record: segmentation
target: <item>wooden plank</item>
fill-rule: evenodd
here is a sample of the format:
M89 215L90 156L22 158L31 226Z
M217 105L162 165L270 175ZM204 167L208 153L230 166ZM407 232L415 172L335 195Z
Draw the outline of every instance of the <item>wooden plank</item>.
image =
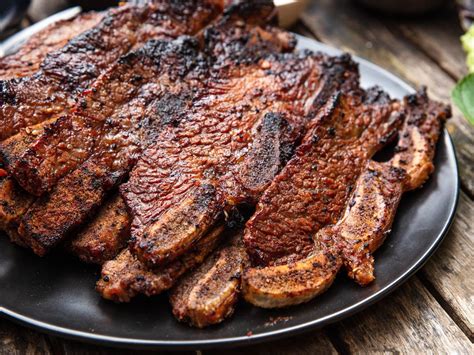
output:
M471 340L474 341L474 266L473 258L474 252L474 202L468 198L465 194L461 193L460 200L455 221L450 232L440 248L423 269L420 275L423 281L429 290L433 290L436 296L438 294L447 303L443 306L453 317Z
M390 21L390 27L398 27L403 35L423 50L426 55L427 55L456 80L458 80L467 74L467 67L465 62L466 56L460 44L460 37L463 33L456 11L453 5L431 15L404 19L404 21Z
M267 354L271 355L298 354L304 355L305 354L336 354L338 353L327 336L324 331L315 331L298 336L290 338L258 345L244 347L240 347L232 349L207 351L201 351L205 355L218 355L224 353L229 355L252 354L264 355Z
M319 0L312 3L302 16L303 23L324 42L349 52L362 56L395 73L416 86L427 85L432 98L446 102L450 102L450 93L455 83L452 77L439 67L416 46L399 34L398 29L389 28L390 23L384 19L379 19L374 15L354 5L354 1L346 0ZM448 129L455 143L460 163L461 179L464 187L470 196L474 196L474 129L461 115L456 108L453 117L448 124ZM457 38L452 38L453 43L458 42Z
M473 353L474 347L467 337L423 286L419 280L415 277L398 290L394 294L372 306L368 311L360 313L334 326L344 343L345 350L351 353L399 353L406 354L429 353Z
M140 355L178 355L196 355L196 351L178 352L157 351L149 350L135 350L119 349L83 343L75 341L64 340L59 338L50 336L49 340L52 346L55 355L125 355L129 354Z
M47 341L46 337L34 331L18 326L7 320L0 319L0 355L6 355L23 354L27 355L40 354L53 354L53 351Z

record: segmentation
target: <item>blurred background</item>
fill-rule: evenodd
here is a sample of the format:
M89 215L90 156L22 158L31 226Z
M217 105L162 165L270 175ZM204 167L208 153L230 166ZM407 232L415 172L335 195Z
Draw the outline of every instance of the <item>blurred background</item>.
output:
M92 1L84 0L0 0L0 40L20 29L47 17L52 14L69 7L79 5L86 10L92 10L103 9L109 6L118 4L119 0L96 0ZM352 0L356 5L385 16L425 16L431 14L441 14L445 13L446 9L457 12L464 30L467 30L474 18L474 0L360 0ZM277 0L274 2L282 4L282 14L285 21L284 25L289 25L298 17L298 13L303 9L303 6L312 1L304 0ZM341 2L343 7L345 2ZM316 2L319 0L312 0Z

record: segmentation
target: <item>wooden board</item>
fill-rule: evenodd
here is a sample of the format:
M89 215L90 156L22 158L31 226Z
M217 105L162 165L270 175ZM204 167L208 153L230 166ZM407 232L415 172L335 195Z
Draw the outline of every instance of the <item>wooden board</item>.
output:
M335 326L346 350L351 353L394 353L411 354L432 352L453 353L462 353L466 354L474 352L474 347L467 337L424 287L417 278L413 278L390 297L374 305L370 311L361 313Z

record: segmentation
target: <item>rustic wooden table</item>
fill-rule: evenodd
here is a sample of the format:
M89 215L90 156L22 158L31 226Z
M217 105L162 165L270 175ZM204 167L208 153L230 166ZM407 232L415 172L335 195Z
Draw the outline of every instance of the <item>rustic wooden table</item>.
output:
M225 353L366 353L370 352L407 353L433 352L438 353L474 353L474 259L474 130L455 108L453 118L447 126L456 146L461 176L461 190L457 215L451 230L440 248L423 269L390 296L363 312L348 319L318 331L314 331L300 336L249 348L239 348ZM431 15L409 19L392 18L370 13L357 7L350 0L313 0L312 4L292 30L366 58L398 75L415 86L427 85L433 98L449 103L450 92L456 81L465 74L464 54L459 43L461 32L454 8L449 7ZM0 320L0 354L107 354L130 353L83 344L46 335L16 325L6 320ZM203 353L219 353L215 350Z

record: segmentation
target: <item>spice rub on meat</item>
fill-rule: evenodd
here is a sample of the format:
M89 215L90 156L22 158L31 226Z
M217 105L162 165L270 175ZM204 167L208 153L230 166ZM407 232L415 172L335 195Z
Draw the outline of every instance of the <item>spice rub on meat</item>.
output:
M149 39L172 39L184 34L194 34L220 14L222 10L222 3L217 0L187 0L183 2L155 1L142 6L126 5L117 9L111 9L98 25L71 40L65 47L48 55L42 64L40 71L31 77L0 82L0 140L6 139L17 133L21 135L10 138L9 142L0 145L0 154L7 168L14 176L21 186L31 193L38 196L50 190L59 179L85 159L83 153L80 159L76 154L78 149L76 136L81 132L90 132L91 124L95 130L94 120L96 111L85 110L83 114L89 117L86 123L79 119L77 111L84 110L85 98L78 97L87 89L95 90L90 87L93 82L123 55L132 49L140 47ZM24 147L21 149L10 150L16 142ZM81 149L88 153L87 143L92 140L88 138ZM35 129L19 129L35 125Z
M119 194L115 193L101 206L96 216L79 231L77 235L71 237L66 244L66 248L86 263L103 264L105 261L113 259L119 252L126 248L130 235L130 227L131 219L124 202Z
M235 233L228 242L217 250L199 267L185 275L170 292L170 302L175 316L178 320L199 328L219 323L233 314L240 294L241 275L247 263L247 256L241 240L242 235L241 231Z
M354 190L341 219L334 224L328 225L315 234L312 248L304 258L273 266L250 268L244 275L243 282L244 296L246 300L256 305L267 308L281 307L306 302L322 292L330 286L341 266L345 265L349 276L362 285L366 285L374 280L374 260L372 254L383 242L390 230L402 193L420 186L433 170L432 161L436 144L444 122L450 115L449 109L443 105L429 100L425 91L405 98L403 108L406 114L406 118L394 156L388 163L369 161L356 182Z
M323 226L334 223L340 218L355 182L370 157L394 135L403 118L403 113L398 102L390 100L388 96L379 89L372 89L366 92L357 89L347 93L342 92L335 95L323 111L313 121L314 127L310 128L303 141L296 151L295 155L281 173L277 176L261 198L255 214L248 222L244 240L253 265L265 266L275 264L281 264L306 257L313 247L312 235Z
M85 99L84 112L94 113L93 130L87 134L82 130L73 134L64 132L74 138L75 148L81 158L88 140L93 140L91 156L81 165L60 181L49 194L38 199L23 218L19 231L25 241L36 253L43 255L89 217L102 202L107 192L123 180L150 139L156 142L158 133L165 128L173 130L180 120L185 118L190 99L202 84L214 57L213 53L201 50L198 39L184 37L174 41L151 41L142 48L125 56L94 84L94 88ZM238 7L232 12L227 12L219 24L210 28L223 42L241 44L243 32L247 41L234 48L245 56L245 51L256 53L281 51L287 48L292 37L273 29L265 37L262 28L243 24L246 29L236 30L234 17ZM234 62L228 54L220 64L230 66ZM90 117L82 113L82 118ZM216 51L221 49L216 45Z
M155 270L149 268L138 260L128 249L123 250L115 259L106 262L103 266L101 275L101 279L97 282L96 289L104 298L117 302L128 302L134 297L139 294L150 296L157 295L171 288L183 274L201 264L205 259L219 244L224 227L219 225L215 227L210 231L197 243L193 247L188 253L181 258L172 262L165 266Z
M97 25L103 17L105 13L95 12L87 12L78 15L71 19L58 21L48 26L44 29L33 35L21 46L17 52L6 56L0 59L0 80L24 77L30 76L36 73L40 68L40 66L48 53L55 51L66 45L69 40Z

